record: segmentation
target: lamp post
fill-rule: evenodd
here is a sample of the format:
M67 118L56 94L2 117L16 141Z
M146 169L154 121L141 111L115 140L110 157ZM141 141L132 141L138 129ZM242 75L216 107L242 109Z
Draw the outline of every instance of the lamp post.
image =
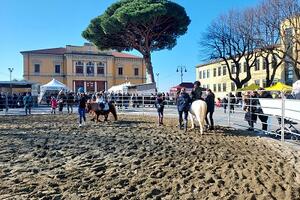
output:
M178 66L176 72L180 72L181 80L181 84L183 81L183 73L186 72L187 72L187 70L185 66Z
M8 68L8 69L10 73L10 92L12 95L12 73L14 69L15 68L10 67L12 68Z
M159 89L159 72L156 73L157 79L157 88L156 86L157 89L157 93Z

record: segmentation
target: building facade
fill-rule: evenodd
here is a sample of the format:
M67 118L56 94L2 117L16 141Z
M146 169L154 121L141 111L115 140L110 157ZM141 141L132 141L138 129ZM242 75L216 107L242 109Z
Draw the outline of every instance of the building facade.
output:
M229 77L227 67L224 61L220 60L213 60L209 63L196 66L196 79L201 82L202 87L211 89L215 93L216 97L222 98L226 96L230 92L235 92L237 88L235 84ZM242 87L245 87L253 83L261 87L266 87L266 64L263 60L263 58L258 58L256 63L251 69L251 79ZM277 69L274 79L274 83L279 82L286 83L286 69L284 61ZM245 61L241 60L240 64L241 70L239 76L242 81L246 76L246 70ZM235 74L235 66L232 62L231 71L234 78Z
M128 82L135 84L139 84L146 83L146 70L143 58L128 54L112 51L100 51L92 44L87 43L82 46L74 46L68 45L64 48L57 48L28 51L22 51L23 61L24 79L41 84L46 84L54 78L65 84L73 91L77 91L80 86L84 88L86 92L96 92L106 90L112 86Z

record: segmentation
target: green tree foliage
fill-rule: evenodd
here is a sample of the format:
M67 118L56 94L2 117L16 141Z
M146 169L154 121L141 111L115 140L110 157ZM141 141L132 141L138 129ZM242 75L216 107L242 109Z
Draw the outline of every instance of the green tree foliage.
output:
M144 57L147 71L151 82L154 82L154 75L151 60L151 52L166 49L171 49L176 45L176 41L178 37L185 34L190 23L190 20L183 7L173 2L166 0L121 0L111 5L102 15L101 15L91 20L90 24L82 34L83 37L96 45L100 50L111 49L119 51L129 51L135 49L141 53Z

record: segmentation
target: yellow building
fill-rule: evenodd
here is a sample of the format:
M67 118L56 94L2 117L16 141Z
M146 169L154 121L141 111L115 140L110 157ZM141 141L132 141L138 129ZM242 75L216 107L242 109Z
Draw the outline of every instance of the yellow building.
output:
M77 91L79 87L83 87L88 92L93 92L106 90L112 86L128 82L135 84L141 84L146 82L146 70L143 58L128 54L112 51L100 51L92 44L87 43L82 46L74 46L68 45L64 48L57 48L28 51L22 51L23 59L24 79L30 81L36 82L40 84L46 84L54 78L65 84L73 91Z
M210 63L204 64L196 66L196 79L201 82L202 87L211 89L215 93L216 97L220 97L221 98L226 96L230 92L235 92L236 88L235 84L229 77L227 67L224 61L220 60L212 60ZM266 64L263 60L263 58L258 58L256 64L251 69L251 79L248 83L243 86L244 87L253 83L262 87L266 87ZM274 80L274 82L285 82L285 68L283 63L277 68ZM246 76L246 69L245 62L242 58L240 63L241 69L239 76L242 81ZM234 78L235 76L235 66L232 62L231 71Z

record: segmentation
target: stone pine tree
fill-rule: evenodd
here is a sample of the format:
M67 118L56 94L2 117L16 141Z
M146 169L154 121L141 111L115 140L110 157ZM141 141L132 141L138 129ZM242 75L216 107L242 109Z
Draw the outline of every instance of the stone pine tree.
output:
M151 60L151 52L166 49L171 49L176 45L176 41L179 36L184 35L187 31L190 20L186 13L185 9L181 6L173 2L166 0L121 0L111 5L111 6L101 15L91 20L89 26L83 31L82 36L86 39L95 44L100 50L111 49L119 51L129 51L134 49L140 52L143 56L150 82L155 82L154 77L153 68Z

